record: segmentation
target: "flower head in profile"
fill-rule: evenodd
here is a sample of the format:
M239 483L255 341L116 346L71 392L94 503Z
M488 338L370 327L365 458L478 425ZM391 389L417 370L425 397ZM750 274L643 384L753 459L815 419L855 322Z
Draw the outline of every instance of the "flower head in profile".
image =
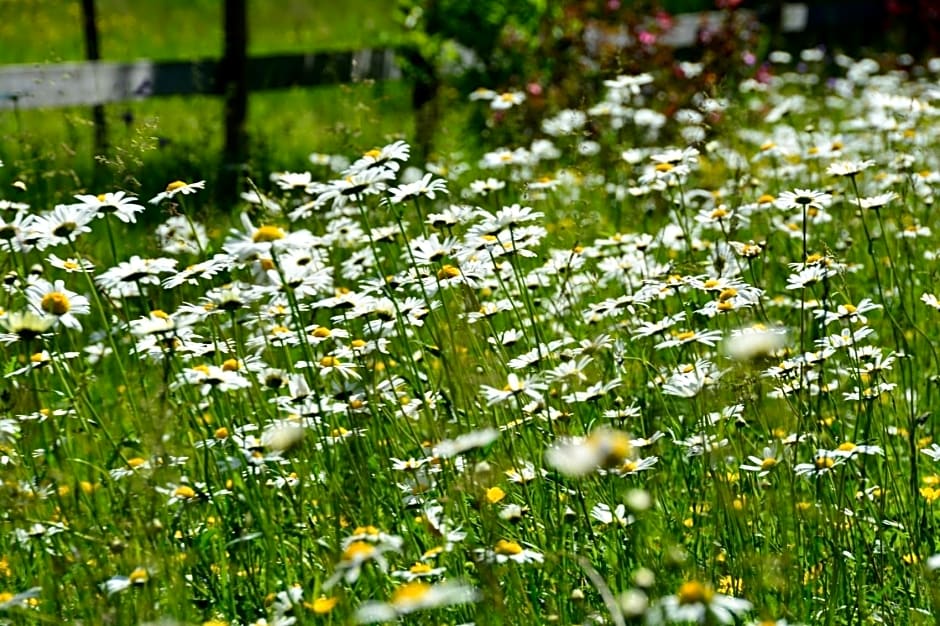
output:
M125 223L135 223L137 214L144 211L144 207L137 203L139 199L120 191L96 195L90 194L73 196L82 204L80 205L97 217L102 218L112 214Z
M397 587L388 602L371 601L364 604L357 611L356 618L359 623L367 623L391 621L416 611L425 610L478 601L479 595L472 586L454 581L450 581L434 584L416 580Z
M490 101L490 107L494 110L506 110L521 104L525 101L525 93L518 91L512 91L510 92L504 92L494 96Z
M831 195L827 193L813 190L803 189L796 189L792 191L785 191L780 194L777 200L777 206L783 209L791 209L800 210L812 208L819 209L823 209L827 207L831 200Z
M176 180L168 184L163 192L162 191L148 201L152 204L158 204L166 199L171 199L178 194L187 195L195 194L197 191L205 188L205 180L198 181L193 183L188 183L180 180Z
M425 197L429 199L435 199L437 193L447 194L446 180L438 178L433 178L433 174L427 173L420 180L410 183L406 183L396 187L389 189L389 202L392 204L399 204L408 200L421 197Z
M13 343L19 341L29 341L40 336L52 327L57 318L52 315L26 310L27 311L8 312L0 316L0 326L8 332L0 335L0 343Z
M564 474L577 477L586 475L598 469L620 466L628 459L632 449L630 438L625 432L601 427L585 437L574 437L563 440L547 450L545 456L546 463Z
M648 615L649 623L655 624L666 623L684 623L693 622L703 624L733 624L738 617L751 610L752 606L748 601L715 592L711 587L696 580L683 582L675 594L661 599Z
M334 573L326 582L323 587L326 591L336 584L341 579L348 583L353 583L359 578L362 567L370 562L375 562L383 572L388 570L388 563L383 554L390 551L399 551L403 542L401 537L381 532L376 528L371 526L357 528L353 534L345 539L343 543L343 551L337 564Z
M831 163L827 169L827 174L839 177L854 177L866 169L874 165L875 161L871 160L855 161L844 160Z
M482 548L475 551L479 557L488 562L501 564L511 561L522 564L534 562L541 563L544 559L544 555L540 552L524 547L518 542L511 540L500 539L492 549Z
M722 345L724 354L736 362L749 362L759 358L770 356L783 349L788 344L788 332L782 327L769 328L759 324L751 327L734 331L726 337Z

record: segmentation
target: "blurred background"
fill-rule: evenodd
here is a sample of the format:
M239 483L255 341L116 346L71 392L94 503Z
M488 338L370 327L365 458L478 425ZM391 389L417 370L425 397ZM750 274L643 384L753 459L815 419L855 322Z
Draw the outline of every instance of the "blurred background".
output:
M310 153L354 155L401 137L414 144L419 165L427 159L470 157L483 145L529 139L542 112L592 103L603 77L671 68L677 81L664 106L668 114L697 91L716 91L737 81L764 77L773 70L764 61L771 50L822 50L825 61L803 71L823 71L835 52L876 56L880 62L913 71L918 63L937 53L940 3L935 0L869 0L792 3L731 0L672 0L632 2L625 0L350 0L340 3L311 0L147 0L0 0L0 74L16 67L27 72L85 60L176 62L192 93L147 98L147 92L99 106L29 103L21 88L0 88L0 187L7 198L12 181L24 181L31 203L64 202L72 193L121 189L147 196L169 181L206 179L220 192L216 198L223 209L248 178L261 181L274 171L311 169ZM520 91L528 96L525 116L509 127L487 111L467 102L469 93L478 87ZM358 67L348 54L361 49L386 49L394 67ZM51 79L43 73L44 87L68 93L75 70L67 68ZM703 72L684 76L682 62L702 63ZM323 52L346 52L347 56L312 56Z

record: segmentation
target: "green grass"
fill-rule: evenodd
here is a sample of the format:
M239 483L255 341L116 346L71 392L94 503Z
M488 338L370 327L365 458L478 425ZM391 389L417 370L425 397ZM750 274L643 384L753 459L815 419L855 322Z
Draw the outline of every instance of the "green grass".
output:
M138 2L131 0L97 0L99 35L102 59L111 60L153 59L158 60L184 60L221 57L223 43L223 3L212 0ZM248 1L249 54L299 53L331 49L353 49L391 45L402 38L390 3L383 0L357 0L352 4L289 0L285 2ZM0 5L0 38L4 43L0 56L0 63L32 63L78 61L85 59L80 6L78 0L1 0Z
M221 99L209 97L171 98L107 105L110 151L105 169L94 172L91 114L87 107L0 113L0 159L20 164L16 175L0 170L0 180L9 185L17 176L29 185L24 198L40 206L65 201L59 192L63 185L90 190L97 175L98 188L118 188L146 194L138 175L144 169L152 181L207 178L212 184L218 175L223 133ZM352 146L363 151L385 142L392 135L413 133L409 88L405 84L363 85L256 92L250 96L248 130L253 142L249 166L256 177L265 178L271 171L306 168L308 154ZM128 0L98 1L102 58L109 60L219 58L222 45L222 4L214 1L178 2L132 2ZM402 39L386 1L362 0L352 5L295 1L283 3L249 2L250 54L294 53L391 45ZM0 64L73 61L84 59L78 1L0 1Z

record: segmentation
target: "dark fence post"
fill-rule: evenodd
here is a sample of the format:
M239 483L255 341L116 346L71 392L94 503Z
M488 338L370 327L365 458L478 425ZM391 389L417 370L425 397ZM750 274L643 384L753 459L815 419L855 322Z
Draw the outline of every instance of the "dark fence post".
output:
M224 5L224 29L225 35L224 52L220 67L220 82L224 95L224 107L225 139L222 168L219 182L218 197L220 201L229 201L235 198L239 188L247 154L247 139L245 126L247 114L248 98L247 71L247 0L225 0Z
M107 148L107 129L104 105L97 104L92 107L92 116L94 132L93 145L93 161L94 183L99 184L103 176L104 163L102 159L106 156ZM100 54L98 32L96 18L96 9L95 0L81 0L86 59L95 62L100 60Z

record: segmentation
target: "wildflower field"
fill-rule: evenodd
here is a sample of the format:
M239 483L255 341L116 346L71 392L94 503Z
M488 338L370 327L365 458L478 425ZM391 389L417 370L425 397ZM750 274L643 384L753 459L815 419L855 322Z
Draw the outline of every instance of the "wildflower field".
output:
M934 283L940 246L933 206L939 180L940 60L899 72L867 59L834 56L835 78L822 80L817 50L772 54L773 73L667 108L668 72L610 76L600 99L577 110L546 111L537 132L521 141L417 162L401 138L364 152L316 153L297 168L254 181L230 215L205 208L211 191L203 180L158 180L137 171L144 193L60 188L54 208L23 203L18 161L5 159L0 210L2 405L0 424L0 623L271 625L405 621L426 624L765 624L932 623L940 605L935 503L940 497L940 442L935 444L940 296ZM531 106L525 93L482 90L467 94L469 105L509 126Z

